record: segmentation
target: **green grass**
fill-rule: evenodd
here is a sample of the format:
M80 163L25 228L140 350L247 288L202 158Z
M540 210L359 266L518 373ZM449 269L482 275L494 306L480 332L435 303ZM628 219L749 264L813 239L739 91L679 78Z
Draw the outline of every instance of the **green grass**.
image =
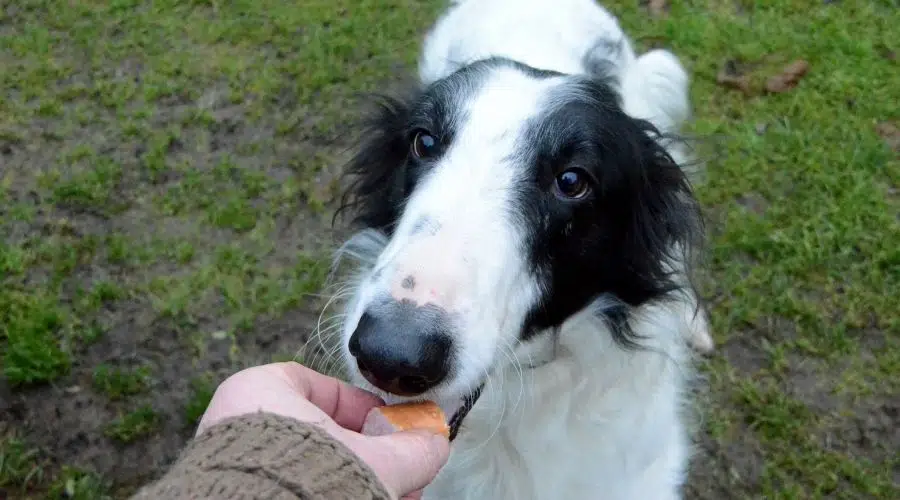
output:
M143 458L167 429L166 418L190 428L198 421L220 379L242 365L295 356L312 327L333 243L326 229L336 185L334 167L350 143L357 93L380 89L416 60L419 36L444 4L439 1L388 0L183 2L26 0L0 12L0 266L0 372L25 409L46 409L48 394L65 389L54 411L110 416L96 430L55 426L61 438L85 432L105 454L131 450ZM608 2L641 48L663 45L675 51L691 72L695 119L689 132L701 137L708 175L697 190L710 219L710 244L701 281L719 351L702 365L711 387L701 409L714 456L702 458L708 474L692 475L693 486L702 498L717 498L712 487L726 488L736 498L897 498L894 471L900 463L883 441L891 436L890 404L900 391L900 230L898 196L900 160L878 133L879 123L900 121L900 88L896 84L900 13L893 2L749 1L694 0L672 3L667 16L653 18L635 1ZM141 479L54 460L58 450L28 422L0 424L0 496L95 498L133 488ZM811 71L789 93L748 96L715 83L725 61L737 61L757 87L789 61L803 58ZM875 426L868 445L851 435L865 425ZM755 466L726 463L731 451L754 460ZM87 407L69 407L72 395L87 394Z
M162 422L162 418L160 414L151 407L145 405L133 411L123 415L114 420L106 427L105 434L109 437L122 443L127 444L139 439L146 437L154 433L158 429Z
M30 447L18 438L11 436L0 436L0 493L6 494L5 498L14 498L18 495L27 496L36 489L45 486L48 498L62 498L86 500L103 500L108 499L109 484L95 474L64 466L55 477L46 473L48 461L37 449Z
M107 500L113 497L109 493L110 485L102 478L93 473L80 470L76 468L68 467L64 467L61 472L59 477L50 487L48 493L48 498L63 498L75 500Z
M0 331L5 339L3 358L3 372L8 382L14 385L25 385L49 381L67 373L71 363L70 355L62 349L64 321L64 313L54 299L34 291L30 292L11 290L0 291L0 325Z
M208 377L197 377L192 381L190 396L184 408L185 419L188 425L193 426L197 425L207 408L215 392L215 386Z
M0 490L19 488L25 489L33 484L39 484L43 478L43 473L40 463L40 457L37 449L31 448L20 439L10 436L0 437Z
M143 366L132 370L128 370L112 367L106 364L101 364L95 370L93 376L93 385L96 390L105 393L110 399L123 399L143 392L147 390L149 385L150 371L149 367Z

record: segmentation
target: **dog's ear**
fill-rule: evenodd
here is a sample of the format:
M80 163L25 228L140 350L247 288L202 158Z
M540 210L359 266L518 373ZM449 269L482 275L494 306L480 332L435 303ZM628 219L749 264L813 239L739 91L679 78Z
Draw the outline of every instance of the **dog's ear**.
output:
M617 300L628 306L634 307L659 298L682 287L690 251L695 247L702 228L700 212L686 171L672 155L681 141L677 136L663 133L650 121L633 117L626 112L615 76L600 68L595 68L595 73L581 82L577 88L579 106L568 112L581 113L592 123L593 148L597 165L598 199L594 216L601 224L606 242L596 273Z
M604 258L600 274L607 280L609 295L595 303L595 313L607 321L616 342L624 348L639 348L642 338L631 328L630 309L657 300L661 300L690 286L691 252L697 247L702 231L702 217L686 172L665 147L677 138L663 137L650 122L621 116L614 130L609 129L605 132L616 137L605 142L611 161L605 164L609 168L600 188L603 193L602 213L614 236L609 240L617 243Z
M417 91L409 91L401 94L405 97L376 96L376 110L364 121L361 135L349 161L344 167L342 175L349 179L334 218L347 211L354 213L353 222L367 228L379 229L386 234L391 233L405 201L407 166L409 158L409 146L407 131L411 103L419 95Z
M608 201L626 210L617 217L622 241L621 254L629 271L629 278L618 284L619 298L632 305L637 305L650 299L655 299L684 286L684 266L689 265L691 251L695 248L702 233L702 217L685 169L672 156L666 146L676 142L678 138L662 136L651 122L631 118L632 133L626 133L627 140L615 143L627 145L626 157L630 163L622 172L628 187L617 194L623 198Z

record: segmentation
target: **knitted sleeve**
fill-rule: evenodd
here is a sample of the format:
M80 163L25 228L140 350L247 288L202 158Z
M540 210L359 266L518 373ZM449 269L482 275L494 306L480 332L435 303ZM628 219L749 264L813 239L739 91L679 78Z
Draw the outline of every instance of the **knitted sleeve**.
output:
M371 469L342 444L317 426L287 417L260 412L226 420L210 428L190 442L177 461L162 479L145 487L134 496L132 500L165 499L280 499L338 500L349 499L389 500L391 496Z

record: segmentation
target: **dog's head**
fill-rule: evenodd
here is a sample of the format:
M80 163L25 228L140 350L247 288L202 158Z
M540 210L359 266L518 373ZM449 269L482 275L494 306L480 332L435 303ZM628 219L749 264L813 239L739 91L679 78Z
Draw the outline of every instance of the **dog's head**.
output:
M661 297L677 287L669 268L677 248L688 248L697 213L690 187L681 168L657 141L653 125L624 114L614 85L603 79L544 72L499 58L474 63L404 98L387 101L373 122L348 168L355 177L345 208L355 208L362 226L378 230L385 237L346 311L342 342L346 362L357 381L398 397L427 397L441 402L458 401L479 388L495 365L509 358L509 350L520 342L550 330L597 301L619 305L617 310L596 310L623 323L623 311ZM634 341L624 323L613 330L620 344L627 345Z

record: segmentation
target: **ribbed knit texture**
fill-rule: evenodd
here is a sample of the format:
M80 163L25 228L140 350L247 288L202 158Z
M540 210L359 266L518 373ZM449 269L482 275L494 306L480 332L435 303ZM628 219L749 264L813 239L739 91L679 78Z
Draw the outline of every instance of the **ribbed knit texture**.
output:
M317 426L287 417L266 413L256 413L226 420L208 429L188 444L177 461L163 478L138 492L132 500L165 499L210 499L345 500L386 500L391 497L373 471L342 444Z

